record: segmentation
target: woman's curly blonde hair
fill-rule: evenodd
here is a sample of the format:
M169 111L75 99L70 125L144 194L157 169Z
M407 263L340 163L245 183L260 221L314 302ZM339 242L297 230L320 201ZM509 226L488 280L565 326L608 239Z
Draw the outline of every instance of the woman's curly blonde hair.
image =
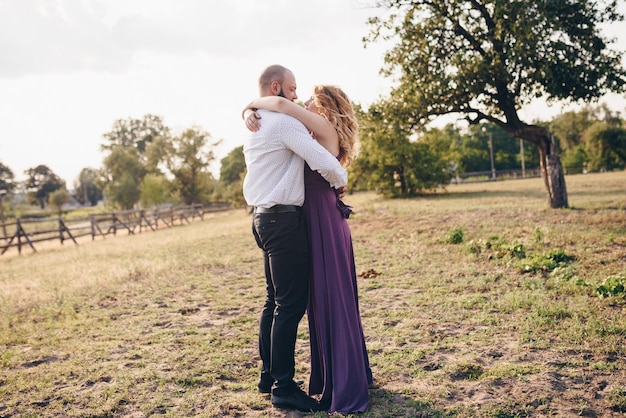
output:
M343 90L337 86L331 85L315 85L312 98L317 108L320 115L328 120L334 126L339 138L340 153L339 160L342 166L347 168L354 160L357 157L359 144L358 139L358 122L351 102L349 98Z

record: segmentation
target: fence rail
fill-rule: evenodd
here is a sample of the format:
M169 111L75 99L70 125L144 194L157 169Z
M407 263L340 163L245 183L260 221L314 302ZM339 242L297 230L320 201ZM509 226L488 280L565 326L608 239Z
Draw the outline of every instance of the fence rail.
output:
M39 219L35 218L23 218L2 224L0 240L0 255L4 254L10 249L15 247L20 255L23 248L29 248L37 253L34 243L58 240L62 245L65 241L72 240L78 246L77 238L91 236L92 241L99 237L105 238L109 235L117 235L118 231L123 231L128 234L140 233L148 230L155 231L161 228L167 228L188 223L196 219L203 220L206 213L221 211L230 209L231 205L227 203L217 203L208 206L199 204L175 207L173 206L148 209L119 211L88 215L88 217L65 220L60 216ZM10 235L3 231L15 231Z
M499 180L505 180L542 177L542 173L540 167L523 169L494 170L490 171L466 172L453 179L451 183L460 183L481 182ZM580 174L586 172L584 166L563 166L564 174Z

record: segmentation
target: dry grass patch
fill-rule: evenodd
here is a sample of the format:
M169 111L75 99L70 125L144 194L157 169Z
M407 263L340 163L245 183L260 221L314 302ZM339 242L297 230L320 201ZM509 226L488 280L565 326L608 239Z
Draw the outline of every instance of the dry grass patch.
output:
M547 210L543 186L538 179L450 186L447 192L415 199L386 200L369 193L348 196L346 201L356 208L350 220L356 252L362 317L375 380L366 417L475 417L622 416L626 408L626 369L624 341L626 334L626 300L619 286L626 273L626 173L567 176L571 210ZM264 293L260 253L251 236L249 215L238 209L187 226L138 235L48 249L36 254L0 259L0 416L38 417L130 417L175 416L231 417L302 416L298 413L274 410L267 397L256 394L259 361L256 350L257 322ZM299 331L297 377L308 378L308 339L305 319ZM603 284L608 293L597 292Z

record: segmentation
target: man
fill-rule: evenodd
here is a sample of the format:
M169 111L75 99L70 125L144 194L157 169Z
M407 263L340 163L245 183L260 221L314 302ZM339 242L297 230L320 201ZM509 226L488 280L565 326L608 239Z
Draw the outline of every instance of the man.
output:
M262 364L261 376L258 385L260 393L271 393L272 404L277 407L297 409L301 411L320 411L324 409L318 402L302 391L293 379L295 371L295 347L298 325L306 309L309 285L309 240L301 209L305 195L303 174L305 161L314 170L319 172L333 187L340 188L347 185L347 174L336 159L311 137L305 126L295 118L281 113L259 110L264 122L258 131L251 133L243 147L247 170L243 186L243 192L248 205L253 206L253 235L263 253L266 282L266 298L260 319L259 348ZM295 77L291 71L280 65L271 65L264 70L259 79L260 96L281 96L293 101L297 99Z

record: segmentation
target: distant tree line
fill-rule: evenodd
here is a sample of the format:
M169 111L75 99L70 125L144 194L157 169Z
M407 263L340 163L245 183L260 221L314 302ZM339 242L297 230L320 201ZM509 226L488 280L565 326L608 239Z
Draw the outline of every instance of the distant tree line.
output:
M21 189L25 191L29 203L38 205L42 209L49 205L59 209L73 197L81 204L93 206L100 202L113 209L130 209L137 206L148 207L165 203L180 204L208 203L217 200L222 200L220 184L209 170L209 165L215 160L214 149L221 141L213 141L209 133L198 127L191 127L176 135L164 123L161 117L149 114L140 119L121 119L114 122L111 131L104 133L101 150L104 155L102 167L98 168L84 167L75 181L71 197L64 180L43 164L25 171L27 178L20 188L11 169L0 161L0 199Z
M189 128L174 136L159 116L146 115L141 119L115 120L112 130L104 134L101 149L104 154L103 165L99 168L84 168L74 183L72 195L80 204L92 206L103 200L108 207L122 209L153 206L166 203L179 204L208 203L226 200L236 206L243 206L242 183L246 171L242 146L236 147L221 160L219 179L215 179L208 167L215 160L214 149L221 141L213 141L209 133L197 127ZM521 169L522 157L526 167L537 167L539 163L538 147L522 146L519 140L494 124L471 125L462 129L452 125L429 129L419 136L408 135L393 119L383 119L378 105L374 104L366 112L357 105L360 124L361 153L351 168L349 177L351 190L373 190L388 197L411 197L444 187L454 178L473 172L488 172L491 168L491 154L496 171ZM547 122L537 122L551 132L565 167L587 172L626 169L626 129L624 119L605 105L584 107L581 111L566 112ZM49 205L59 210L71 197L65 182L43 164L25 171L27 178L23 184L29 203L44 208ZM0 218L5 218L1 202L20 188L10 167L0 162Z
M361 135L361 154L352 168L350 177L354 190L375 190L387 196L398 197L415 196L447 185L454 178L473 172L487 172L492 169L491 156L493 154L493 167L497 171L518 170L522 168L522 161L527 168L538 168L540 164L540 153L537 146L527 142L522 142L498 125L489 123L473 124L463 129L450 125L440 128L431 128L416 134L404 128L400 117L394 118L389 109L380 110L381 104L377 103L365 111L360 111ZM551 139L568 172L595 172L611 170L623 170L626 166L626 125L618 112L613 112L605 105L587 106L579 111L566 112L547 122L535 122L552 134Z

